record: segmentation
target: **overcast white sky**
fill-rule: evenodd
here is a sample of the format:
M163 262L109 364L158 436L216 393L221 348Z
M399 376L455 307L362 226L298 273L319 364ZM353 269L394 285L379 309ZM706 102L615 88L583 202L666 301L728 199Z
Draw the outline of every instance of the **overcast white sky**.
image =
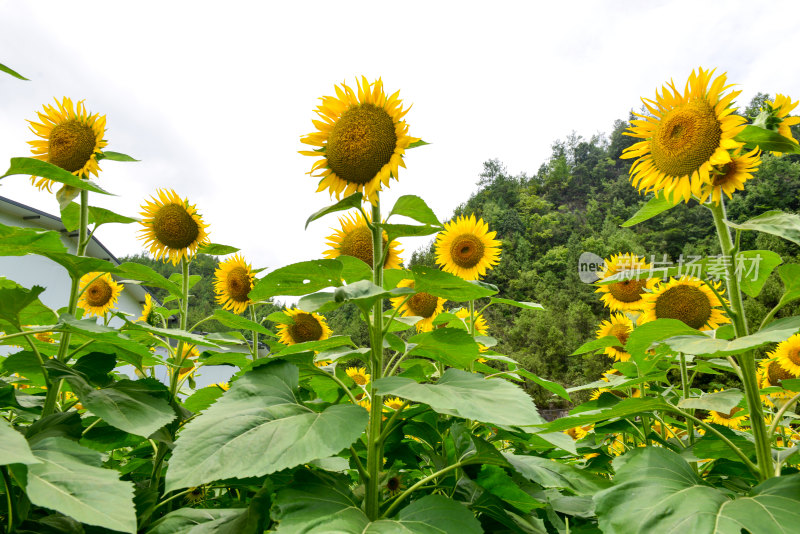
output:
M52 97L85 99L88 110L107 115L107 149L127 153L143 161L136 163L103 162L99 183L118 197L91 196L91 203L137 217L141 202L159 187L172 188L195 204L210 227L212 241L240 247L253 266L273 268L322 255L335 215L302 229L308 215L331 202L326 193L315 193L317 180L305 175L314 159L299 155L301 135L311 132L317 97L332 94L334 84L359 76L382 77L388 93L400 89L404 102L414 106L406 117L411 134L433 144L407 152L407 168L383 198L386 204L404 194L420 194L442 219L473 192L484 160L499 158L512 173L534 173L549 155L552 142L574 131L586 137L605 131L671 77L681 86L692 69L701 66L725 71L743 92L737 103L744 106L757 91L779 92L799 98L800 3L795 0L758 5L745 1L705 2L442 2L71 2L0 0L0 61L31 79L28 83L0 74L0 175L12 156L30 156L28 122ZM52 213L59 212L53 195L36 191L23 176L0 180L0 194ZM143 250L134 226L112 225L97 234L117 257ZM427 240L405 241L406 257Z

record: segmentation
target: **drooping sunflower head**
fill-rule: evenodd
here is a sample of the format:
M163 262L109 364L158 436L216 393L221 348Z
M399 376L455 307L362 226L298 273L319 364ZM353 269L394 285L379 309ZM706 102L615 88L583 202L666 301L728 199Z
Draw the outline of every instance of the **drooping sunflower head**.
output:
M150 246L150 252L158 259L167 258L176 266L182 258L189 258L196 253L198 246L208 242L207 226L203 221L195 206L188 203L188 199L182 199L172 190L159 189L157 193L158 197L154 196L142 206L143 210L140 214L144 217L141 223L144 227L140 232L140 239L145 240L145 246Z
M700 330L713 330L730 321L723 313L721 301L707 285L713 283L719 294L723 293L719 282L705 282L694 277L684 276L679 279L672 279L665 283L659 283L653 291L644 296L645 304L640 322L644 323L658 319L665 318L678 319L692 328Z
M343 195L346 197L356 192L362 192L366 200L376 203L379 190L389 185L390 178L398 179L398 167L404 167L403 158L406 149L419 139L408 136L408 126L402 119L409 110L402 107L402 102L398 97L399 91L387 97L380 79L370 84L363 76L356 84L356 91L344 83L335 87L336 96L325 96L315 111L321 120L312 121L318 130L301 138L302 143L317 147L311 151L300 151L301 154L319 158L313 165L309 174L321 178L318 191L327 190L338 199Z
M701 68L692 72L683 91L679 91L671 81L660 94L656 91L655 100L641 99L650 115L636 114L641 120L634 120L626 135L643 139L623 151L622 158L636 158L629 172L633 185L643 192L661 192L676 204L682 200L687 201L694 196L700 196L701 186L710 182L711 167L723 165L731 161L729 150L734 150L744 145L733 138L745 127L746 119L734 114L733 100L741 91L734 91L724 94L731 86L726 84L726 73L713 78L714 70L708 71Z
M773 358L777 361L782 369L792 375L792 378L800 377L800 334L795 334L783 342L779 343L774 351L768 354L768 357Z
M742 155L738 150L730 162L719 166L712 166L710 176L710 182L702 184L699 198L700 202L705 202L710 195L713 204L720 204L722 192L730 199L734 191L744 189L744 183L752 178L761 162L758 148Z
M633 322L625 314L617 313L611 316L610 320L601 322L597 332L597 339L608 336L615 336L619 341L621 345L606 347L604 352L616 361L628 361L631 355L625 351L624 347L633 328Z
M215 272L215 278L214 287L216 295L216 302L226 310L230 310L234 313L239 314L246 310L251 302L247 294L252 290L255 275L252 271L250 264L246 263L242 256L235 254L232 258L220 263Z
M444 231L437 234L435 247L436 263L442 266L442 270L460 277L466 280L477 280L486 274L487 270L498 264L501 248L501 242L495 238L497 232L488 230L488 225L481 219L476 219L474 214L468 217L460 216L444 225Z
M151 315L153 312L153 307L152 296L148 291L145 295L145 302L142 311L142 315L136 320L138 321L148 323Z
M77 305L84 310L87 316L95 315L102 316L113 308L124 286L115 282L109 273L105 273L92 272L84 275L80 281L80 286L81 294Z
M407 295L396 297L390 299L392 306L398 310L402 317L407 317L414 316L423 318L415 324L418 332L430 332L433 328L433 321L443 310L443 306L446 300L435 296L425 292L417 292L406 300ZM397 287L415 288L415 281L410 279L404 279L397 283Z
M329 338L332 332L328 326L325 318L315 313L308 313L293 307L283 312L293 320L293 324L284 324L278 326L278 331L279 341L286 345L292 345L312 341L319 341Z
M99 169L97 156L107 144L103 137L105 133L106 117L98 114L89 114L81 100L75 106L71 99L64 97L60 103L56 98L56 106L44 105L44 113L38 112L39 122L28 121L32 132L43 140L28 141L35 158L55 165L81 178L87 179L91 173L97 176ZM51 192L52 180L32 176L32 183L41 190L46 189Z
M717 424L734 429L739 429L748 420L748 416L744 414L744 410L738 406L733 408L728 412L723 412L711 410L708 411L708 415L704 420L704 422ZM715 389L713 393L716 393L723 390Z
M612 312L619 311L640 311L644 304L643 298L648 289L652 289L658 283L656 278L648 279L630 279L600 286L595 292L602 293L601 300ZM599 273L600 281L617 274L630 272L632 276L651 269L651 265L643 258L630 253L621 253L604 260L603 270Z
M348 367L346 370L346 374L352 379L355 384L361 386L365 386L370 382L371 375L366 372L366 368L362 367Z
M341 229L332 228L335 233L328 237L328 245L333 248L324 252L325 258L335 258L343 255L355 257L365 262L370 268L374 267L372 234L367 222L372 220L366 219L359 213L339 218ZM402 251L399 247L399 242L393 240L388 246L385 256L384 269L395 269L400 267L402 261L399 255ZM383 236L383 250L387 247L388 236L384 231Z
M798 106L798 101L792 102L790 97L780 94L776 94L774 101L766 101L764 106L768 117L765 126L771 129L776 129L779 134L789 139L796 144L799 142L793 137L791 130L792 125L800 124L800 117L791 117L787 115ZM779 156L783 153L773 151L774 155Z

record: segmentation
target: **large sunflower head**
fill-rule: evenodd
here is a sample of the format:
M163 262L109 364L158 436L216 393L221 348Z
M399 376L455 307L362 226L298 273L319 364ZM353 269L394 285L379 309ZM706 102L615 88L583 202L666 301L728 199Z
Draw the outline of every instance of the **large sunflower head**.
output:
M363 261L371 268L373 267L373 249L372 234L367 221L360 213L338 218L342 229L331 228L336 232L328 238L328 245L333 248L324 252L325 258L335 258L343 255L355 257ZM384 269L395 269L400 267L402 261L399 255L402 251L399 247L399 242L393 240L388 246L388 250L384 264ZM387 246L388 235L383 231L383 248Z
M723 412L712 410L708 410L708 416L703 420L708 423L712 423L728 427L734 429L739 429L748 419L747 415L743 415L744 410L739 407L734 407L728 412ZM718 392L723 390L714 389L714 393Z
M665 283L659 283L653 291L644 296L645 303L640 321L642 323L664 318L678 319L692 328L703 330L715 330L722 324L730 322L721 309L723 304L713 291L708 287L708 283L693 277L685 276L678 279L672 279ZM718 281L714 288L722 292Z
M365 198L373 203L377 201L377 194L384 186L388 186L390 178L398 179L398 168L404 166L403 157L406 147L419 140L408 135L408 126L402 119L408 111L403 109L402 102L398 97L399 91L389 96L385 94L381 79L371 83L363 76L355 91L345 83L335 87L336 96L325 96L315 111L321 120L312 121L318 130L301 138L301 142L318 148L311 151L300 151L301 154L319 158L313 165L309 175L322 178L317 191L327 190L338 199L343 193L345 197L357 192L363 192Z
M730 162L722 165L712 167L710 176L711 180L701 186L700 202L705 202L710 195L714 204L720 204L722 193L726 194L729 199L735 190L744 190L744 183L752 178L761 162L757 148L743 155L738 151L732 158Z
M278 326L278 331L279 341L286 345L292 345L305 342L323 340L329 338L332 332L326 322L325 318L315 313L308 313L298 309L292 308L284 311L285 314L292 318L294 324L283 324Z
M595 292L602 293L601 300L611 311L640 311L644 304L643 298L647 290L653 288L657 282L657 278L650 279L637 279L624 280L610 284L600 285ZM651 265L647 263L644 257L639 257L633 254L628 253L613 255L604 261L603 270L599 273L600 281L617 274L630 272L634 274L651 269Z
M651 115L637 115L642 120L633 120L627 135L643 139L623 151L622 158L637 158L630 170L632 184L643 192L660 191L675 204L683 200L687 202L693 196L700 196L702 185L711 181L711 166L721 166L731 161L729 150L735 150L744 144L733 139L745 127L746 119L733 113L737 110L731 102L741 91L722 94L732 86L726 84L726 74L713 78L714 70L708 71L701 68L692 72L683 91L679 91L671 81L660 94L656 91L655 100L641 99Z
M95 315L102 316L113 308L124 286L115 282L109 273L105 273L92 272L84 275L80 281L80 286L81 294L77 304L85 311L87 316Z
M768 358L761 361L757 372L758 382L761 389L772 387L782 387L781 380L796 379L798 375L787 371L776 357L778 350L768 353ZM773 399L788 399L796 393L788 390L773 392L766 395L761 395L762 400L769 405L773 405Z
M435 296L425 292L417 292L406 300L407 295L391 298L391 304L404 317L414 316L423 318L415 324L418 332L427 332L433 330L433 321L443 310L443 306L446 300ZM403 279L396 286L401 287L414 288L415 284L415 280Z
M215 272L215 278L214 287L216 295L216 302L226 310L230 310L234 313L239 314L246 310L251 301L248 297L248 293L252 290L255 275L252 271L251 267L239 254L235 254L232 258L220 263Z
M140 232L140 238L145 241L145 246L150 246L150 251L157 259L168 258L176 266L182 258L188 258L196 253L198 246L208 242L207 226L203 221L195 206L188 203L188 199L182 199L172 190L158 189L157 197L153 196L143 207L141 214L144 219L140 222L144 227Z
M765 120L768 128L776 129L779 134L789 139L796 144L799 142L793 137L790 127L800 123L800 117L791 117L787 115L798 106L798 101L792 102L790 97L780 94L776 94L774 101L766 101L764 106L769 118ZM781 152L772 152L775 156L780 156Z
M768 354L768 357L775 359L779 364L782 369L792 375L792 378L800 377L800 334L795 334L783 342L779 343L774 351Z
M604 352L616 361L628 361L631 355L625 351L624 347L633 328L633 323L625 314L617 313L611 316L610 320L601 322L597 332L597 339L608 336L615 336L619 341L621 345L606 347Z
M468 217L460 216L454 221L446 223L443 231L437 235L435 248L436 258L436 263L442 266L442 270L458 276L467 280L476 280L485 275L487 271L499 263L501 244L499 240L494 239L496 235L495 231L489 231L488 226L482 219L476 219L474 214Z
M81 100L75 106L71 99L64 97L60 103L56 98L56 106L44 105L44 113L38 112L40 122L27 121L31 124L31 131L43 140L28 141L35 158L55 165L81 178L87 179L91 173L97 176L99 169L97 155L107 143L103 138L105 131L106 117L98 114L89 114ZM32 176L31 179L33 184L40 189L47 189L50 193L53 182L49 179Z

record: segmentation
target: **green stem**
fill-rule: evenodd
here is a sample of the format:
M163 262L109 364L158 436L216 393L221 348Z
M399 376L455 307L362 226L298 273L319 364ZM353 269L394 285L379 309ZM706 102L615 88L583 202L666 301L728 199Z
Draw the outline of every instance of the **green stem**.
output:
M393 311L386 324L386 326L383 332L384 337L388 332L391 327L392 322L397 315L399 311L410 299L414 294L410 294L405 297L401 304L393 308Z
M327 377L337 383L340 387L347 395L351 401L355 405L359 405L357 400L350 390L339 378L332 374L322 370L315 367L313 370Z
M469 316L470 322L468 326L469 328L469 332L472 337L473 341L475 341L476 334L475 333L475 327L476 319L474 301L472 298L469 302ZM474 368L475 360L472 360L469 365L470 369L469 368L470 372L474 372Z
M399 416L402 412L411 402L410 400L406 400L390 417L386 422L384 429L380 436L381 443L385 440L392 431L392 426L394 422Z
M446 473L459 468L463 465L461 462L457 462L442 469L420 480L402 493L392 502L391 506L387 509L383 515L385 517L390 517L392 513L406 497L428 482L437 478Z
M26 341L27 341L37 360L42 372L45 382L48 391L51 387L51 383L49 379L49 375L45 366L43 357L42 356L35 344L31 338L31 336L26 336Z
M369 478L369 476L364 467L357 453L354 448L350 445L349 450L351 455L356 465L357 471L358 471L362 481L366 483Z
M252 330L252 355L254 362L258 357L258 333L256 330ZM249 307L251 319L255 324L257 321L254 304L253 306L252 303Z
M6 532L9 534L14 531L14 521L17 515L16 504L12 496L12 487L10 478L6 466L0 466L0 472L2 475L5 486L5 490L7 502L8 516L8 523Z
M368 478L366 482L365 503L365 513L371 521L377 520L380 512L379 496L379 474L383 461L383 447L381 439L382 411L383 398L374 391L374 382L370 382L371 403L367 447L367 470ZM371 349L371 367L373 376L381 376L383 372L383 299L378 299L373 306L372 321L370 325ZM379 225L381 220L380 203L376 200L372 207L372 218L373 224L371 228L373 249L373 283L379 287L383 287L383 230Z
M688 399L690 396L690 381L689 383L685 354L679 352L682 387L683 391L683 399ZM688 419L686 420L687 426L687 430L688 440L690 445L694 445L694 424L692 420ZM690 414L694 415L694 410L690 410Z
M789 408L792 404L800 399L800 392L786 402L779 410L775 415L774 419L767 432L770 437L772 436L779 423L782 416Z
M774 476L773 462L769 437L767 433L757 380L755 359L753 351L747 351L738 355L740 370L751 421L751 427L755 440L759 479L763 481ZM731 317L737 338L748 335L746 320L740 287L735 268L735 262L731 261L726 265L727 275L726 282L732 310L735 314ZM721 198L720 203L708 205L713 217L723 255L733 256L736 252L736 247L733 242L727 225L724 205Z
M400 356L394 363L392 367L388 369L384 376L393 376L400 364L409 354L409 352L406 352Z
M764 329L769 322L771 322L777 312L786 304L782 298L777 305L770 310L770 311L767 315L763 320L760 326L759 330Z

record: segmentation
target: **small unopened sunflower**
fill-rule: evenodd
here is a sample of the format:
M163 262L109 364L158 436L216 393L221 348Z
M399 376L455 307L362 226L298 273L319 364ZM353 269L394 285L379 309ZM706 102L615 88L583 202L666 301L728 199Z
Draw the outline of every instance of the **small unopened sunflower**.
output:
M443 306L446 300L435 296L425 292L418 292L412 296L406 301L407 294L389 299L393 307L397 308L402 317L416 316L423 318L415 324L418 332L428 332L433 330L433 321L443 310ZM397 287L403 287L414 288L415 280L403 279L397 285Z
M307 313L295 308L284 310L285 314L292 318L294 324L283 324L278 326L278 331L279 341L286 345L292 345L312 341L319 341L329 338L332 332L326 322L325 318L315 313Z
M485 275L488 269L493 269L499 262L501 247L501 241L494 239L497 232L488 230L488 225L481 219L476 219L474 214L467 217L459 216L455 221L451 221L445 224L444 231L437 234L435 247L436 263L442 266L442 270L460 277L466 280L476 280Z
M765 104L770 110L771 118L777 127L777 132L781 135L787 138L798 145L798 141L793 136L790 127L800 123L800 117L791 117L787 115L798 106L798 101L792 102L790 97L780 94L776 94L774 101L766 101ZM775 155L781 155L781 152L771 152Z
M736 114L731 102L742 91L734 91L724 94L731 86L726 84L726 73L713 78L714 71L701 69L692 72L682 93L672 82L664 86L661 94L656 91L655 100L641 99L651 115L637 115L642 120L634 120L626 135L643 139L623 151L622 158L636 158L629 171L633 185L643 192L663 192L664 196L675 204L683 200L687 202L693 196L700 197L702 184L711 182L711 166L720 166L732 161L729 151L739 149L744 144L733 139L745 128L746 119Z
M56 106L44 105L44 113L38 112L40 123L29 121L32 132L43 139L28 142L35 158L55 165L83 179L88 179L90 174L97 176L99 169L97 155L107 143L103 138L105 131L106 117L98 114L89 114L81 100L75 106L71 99L64 97L61 103L56 98ZM31 176L32 183L41 190L45 189L51 193L52 180Z
M366 372L366 368L362 367L361 368L355 367L348 367L346 370L346 374L352 379L354 383L360 386L365 386L369 383L371 375Z
M403 400L397 397L387 397L384 401L384 405L389 408L393 410L399 410L403 406L404 402Z
M740 413L745 411L739 407L734 407L728 412L722 412L711 410L708 411L708 416L703 420L708 423L712 423L728 427L728 428L737 429L741 428L748 418L746 415ZM723 390L715 389L714 393L718 392Z
M82 292L78 301L78 306L85 311L87 316L95 315L102 316L113 308L124 286L115 282L109 273L104 273L92 272L83 276L80 281L80 290Z
M216 302L226 310L230 310L234 313L239 314L246 310L252 301L248 298L248 293L252 290L254 278L251 267L239 254L235 254L233 257L219 264L219 268L215 270L215 278L214 287L216 295Z
M595 292L602 294L601 300L612 312L619 311L640 311L644 304L644 297L646 290L651 289L655 286L658 280L654 278L649 279L634 279L624 280L610 284L600 285ZM630 253L613 255L604 261L604 265L599 275L601 281L620 273L626 273L637 274L651 269L651 265L643 258Z
M617 313L612 315L609 321L603 321L598 329L597 334L597 339L609 336L615 336L620 342L620 346L614 346L606 347L604 352L616 361L628 361L631 355L625 351L624 346L627 342L629 336L633 329L633 322L624 314Z
M779 344L773 352L768 353L768 357L774 358L784 370L796 377L800 377L800 334L795 334Z
M760 389L771 387L783 387L780 381L796 378L799 376L786 370L775 357L777 350L767 354L768 358L759 362L759 367L757 374ZM795 393L784 389L783 391L774 392L767 395L761 395L762 401L769 405L774 405L773 399L788 399L795 395Z
M367 222L359 212L348 216L338 218L342 229L331 228L336 232L327 238L332 249L323 252L326 258L336 258L343 255L355 257L363 261L371 268L373 267L373 249L372 234ZM395 269L400 267L402 261L398 254L402 252L399 248L399 242L393 241L389 244L384 263L384 269ZM387 234L383 232L383 243L384 251L387 244Z
M158 259L167 258L176 266L182 258L188 258L196 253L198 246L208 242L207 226L203 221L195 206L188 203L188 199L182 199L172 190L159 189L156 196L151 197L143 207L141 224L145 227L140 232L140 238L145 241L145 246L150 246L150 252Z
M481 336L486 336L488 333L488 326L482 314L477 313L474 322L475 334ZM462 308L454 314L459 318L463 320L468 328L470 327L469 322L470 313L468 308ZM489 348L482 344L478 343L480 353L481 352L485 352ZM477 360L481 363L485 363L487 359L481 358Z
M700 330L716 330L721 324L730 323L729 319L723 314L722 303L706 283L696 278L685 276L678 279L672 279L665 283L659 283L653 291L644 296L645 304L640 323L646 323L657 319L668 318L680 320L692 328ZM715 288L719 287L720 283L716 282Z
M300 151L301 154L319 158L313 165L309 174L321 178L318 191L327 190L338 199L343 195L346 197L357 192L363 192L365 199L374 203L383 186L389 186L390 178L398 179L398 168L404 167L403 156L409 145L419 140L408 135L408 126L402 119L408 111L403 109L402 102L398 97L399 91L387 97L380 79L370 84L363 76L356 86L356 91L344 83L335 87L336 97L325 96L315 111L321 120L313 121L317 131L302 137L301 142L318 148L311 151Z
M730 199L734 191L744 189L744 183L752 178L761 162L758 148L744 154L737 154L733 156L731 162L718 166L712 167L710 183L703 183L699 201L704 203L709 196L714 204L720 204L722 192Z

